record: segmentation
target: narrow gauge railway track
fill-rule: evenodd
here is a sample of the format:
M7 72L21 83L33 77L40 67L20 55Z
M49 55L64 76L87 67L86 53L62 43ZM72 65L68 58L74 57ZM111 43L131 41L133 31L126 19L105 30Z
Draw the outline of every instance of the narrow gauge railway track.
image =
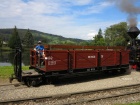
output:
M48 105L67 105L76 104L92 102L96 101L101 100L119 97L131 95L140 94L140 84L137 84L133 85L125 86L110 88L105 89L90 91L80 92L67 94L63 94L52 96L33 97L26 99L9 100L0 101L0 104L4 105L4 104L8 105L6 104L24 104L22 105L27 104L34 104L38 103L40 104L44 104L44 103Z
M0 85L0 87L3 86L7 86L14 85L18 85L20 83L15 83L13 84L6 84Z
M0 91L4 91L18 89L27 88L27 86L26 86L21 83L13 83L15 84L10 84L0 85Z

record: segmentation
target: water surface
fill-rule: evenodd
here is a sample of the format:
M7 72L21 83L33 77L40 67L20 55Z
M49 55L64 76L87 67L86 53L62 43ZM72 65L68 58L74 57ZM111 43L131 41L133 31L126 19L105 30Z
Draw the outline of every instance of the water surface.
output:
M15 52L16 51L0 51L0 66L12 66L14 64ZM29 64L30 66L30 51L24 51L22 54L22 65L28 66Z

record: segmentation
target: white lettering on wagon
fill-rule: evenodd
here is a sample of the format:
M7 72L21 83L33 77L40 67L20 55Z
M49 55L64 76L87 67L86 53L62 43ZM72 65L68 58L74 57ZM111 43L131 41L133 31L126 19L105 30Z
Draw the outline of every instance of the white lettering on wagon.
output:
M101 58L103 58L103 55L101 55Z
M96 56L94 55L90 56L87 57L89 58L96 58Z
M49 61L48 62L49 67L51 65L56 65L56 61L54 61L52 56L47 56L46 58L45 56L45 60Z
M48 61L48 65L56 65L56 61Z
M53 57L51 56L47 56L49 57L45 57L45 60L53 60Z

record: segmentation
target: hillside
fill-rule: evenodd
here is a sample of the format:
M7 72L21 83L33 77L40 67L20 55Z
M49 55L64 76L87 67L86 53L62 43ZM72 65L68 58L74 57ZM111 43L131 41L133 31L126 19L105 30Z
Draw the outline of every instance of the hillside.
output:
M71 38L66 38L62 36L56 35L51 34L42 32L35 30L30 30L30 31L32 34L34 38L35 43L39 40L41 40L43 43L48 44L81 44L87 41L84 40ZM13 31L12 27L11 29L0 29L0 38L1 36L3 40L7 42L8 42L9 39ZM27 31L27 29L18 29L18 32L21 39L22 40Z

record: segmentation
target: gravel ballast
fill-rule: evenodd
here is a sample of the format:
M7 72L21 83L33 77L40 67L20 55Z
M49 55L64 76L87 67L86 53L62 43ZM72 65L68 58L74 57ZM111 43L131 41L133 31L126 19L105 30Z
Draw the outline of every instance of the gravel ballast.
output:
M0 90L0 101L12 99L25 98L35 97L44 96L54 96L60 94L65 94L79 92L84 91L88 91L101 89L114 87L127 85L136 84L140 83L140 72L134 71L129 75L117 76L116 76L109 78L104 78L100 77L93 80L83 81L75 83L59 85L60 84L54 85L55 84L49 85L43 85L38 87L22 88L23 89L8 90L6 91Z

